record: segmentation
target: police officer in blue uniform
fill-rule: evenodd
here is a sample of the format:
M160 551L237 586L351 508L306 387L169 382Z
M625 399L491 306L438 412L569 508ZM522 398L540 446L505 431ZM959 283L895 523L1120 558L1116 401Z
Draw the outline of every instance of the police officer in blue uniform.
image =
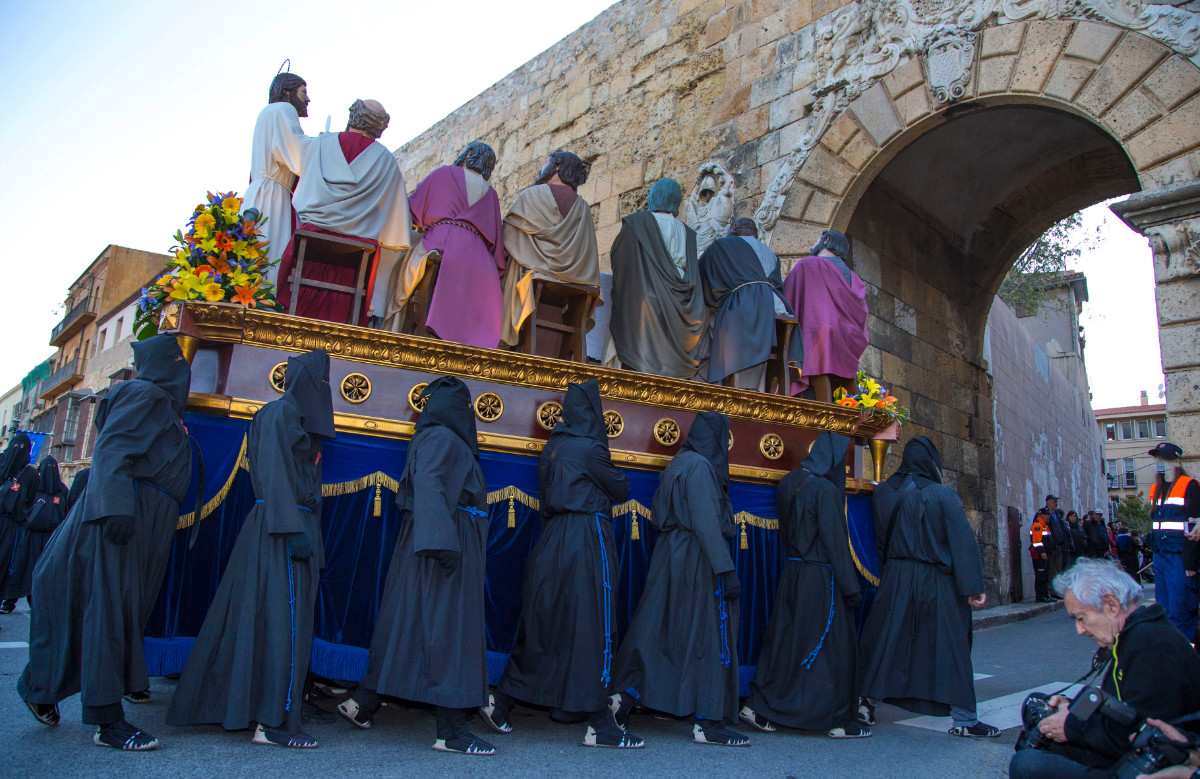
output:
M1147 542L1154 553L1155 598L1166 610L1168 619L1190 640L1195 641L1198 623L1198 604L1200 600L1200 577L1197 572L1200 567L1200 535L1196 531L1196 521L1200 516L1200 483L1186 474L1180 462L1183 453L1180 447L1171 442L1162 442L1147 453L1166 464L1173 477L1169 483L1164 473L1158 474L1150 492L1152 529Z

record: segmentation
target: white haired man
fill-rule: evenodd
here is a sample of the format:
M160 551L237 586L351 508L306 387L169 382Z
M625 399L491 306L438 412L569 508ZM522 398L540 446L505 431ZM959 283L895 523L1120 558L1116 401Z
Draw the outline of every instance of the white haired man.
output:
M1084 559L1054 579L1053 587L1063 598L1068 615L1074 620L1077 633L1089 637L1112 655L1100 678L1102 690L1136 710L1140 716L1169 721L1200 710L1200 658L1182 634L1171 625L1161 604L1140 605L1141 586L1113 561ZM1099 713L1082 720L1069 711L1070 701L1057 695L1049 699L1056 712L1039 722L1039 730L1053 742L1048 750L1028 749L1016 753L1010 764L1010 777L1020 778L1109 776L1107 771L1130 747L1130 737L1136 728L1123 726Z

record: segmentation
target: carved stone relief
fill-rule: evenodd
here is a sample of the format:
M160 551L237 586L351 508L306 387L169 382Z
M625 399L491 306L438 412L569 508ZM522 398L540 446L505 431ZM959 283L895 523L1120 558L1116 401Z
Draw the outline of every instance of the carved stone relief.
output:
M813 101L808 126L769 185L754 216L762 239L769 243L792 182L827 129L858 96L906 60L921 56L935 101L948 103L965 94L974 64L974 34L986 26L1040 19L1092 19L1146 34L1200 65L1200 14L1165 4L1151 4L1130 0L861 0L815 22L816 55L819 78L810 90Z
M734 178L719 163L709 162L700 167L685 208L685 222L697 232L697 253L702 253L714 241L722 236L733 217L734 203Z

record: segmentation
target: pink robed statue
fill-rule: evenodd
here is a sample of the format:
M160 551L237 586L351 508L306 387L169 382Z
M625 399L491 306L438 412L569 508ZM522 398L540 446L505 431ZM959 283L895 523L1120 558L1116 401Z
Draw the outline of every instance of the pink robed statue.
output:
M848 252L848 240L840 232L826 231L809 256L799 260L789 273L784 283L784 296L798 316L798 328L803 341L803 363L800 378L792 382L791 395L799 395L813 387L816 400L831 401L833 388L849 385L857 374L861 357L868 344L866 285L846 264L843 258Z

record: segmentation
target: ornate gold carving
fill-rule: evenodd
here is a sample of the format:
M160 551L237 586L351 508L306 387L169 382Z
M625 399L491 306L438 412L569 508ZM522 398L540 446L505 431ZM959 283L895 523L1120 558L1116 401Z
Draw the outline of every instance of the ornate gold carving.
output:
M678 423L673 419L666 417L656 421L653 430L653 434L656 440L663 446L672 446L678 443L681 435Z
M760 453L766 458L770 460L777 460L781 458L784 452L784 443L782 438L778 435L774 433L769 433L761 437L759 444Z
M160 332L172 331L178 329L182 308L182 303L178 301L167 303L160 312L159 329Z
M562 404L556 401L546 401L539 406L536 413L536 420L539 426L548 431L552 431L562 417Z
M476 416L482 421L487 422L491 422L499 419L503 412L503 401L498 394L491 392L486 392L481 394L475 399L474 408Z
M342 381L339 388L342 396L348 403L359 404L365 401L371 396L372 386L368 377L361 373L356 372L347 375Z
M794 398L534 356L466 346L448 342L290 316L272 312L229 309L217 304L188 302L187 307L194 333L209 341L234 342L299 352L323 348L334 358L565 393L568 384L598 378L602 398L644 404L681 412L718 411L731 417L772 424L872 437L892 423L883 412L866 413L845 407Z
M624 421L622 416L617 412L613 410L606 410L603 414L607 437L612 440L622 434L624 427Z
M269 373L268 379L271 386L275 391L282 394L285 390L287 363L285 360L274 365Z
M413 410L420 413L423 409L427 400L419 398L429 384L427 383L418 383L411 388L408 394L408 403Z

